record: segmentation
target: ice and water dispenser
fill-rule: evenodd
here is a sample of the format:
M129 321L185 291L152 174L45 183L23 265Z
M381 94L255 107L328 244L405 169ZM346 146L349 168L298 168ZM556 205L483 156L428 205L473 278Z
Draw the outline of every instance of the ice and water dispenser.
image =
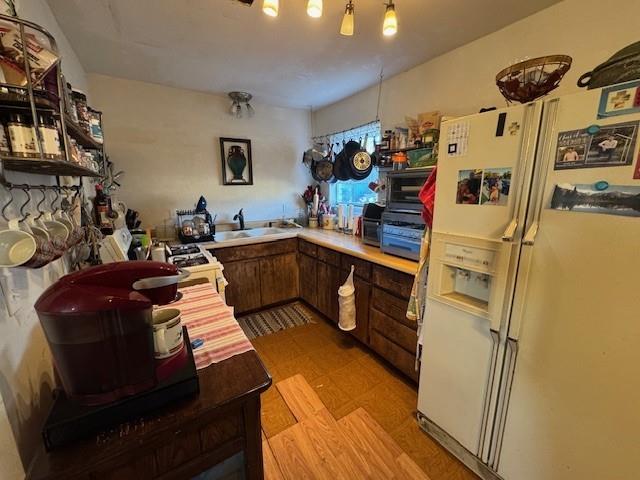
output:
M499 329L510 249L510 244L483 239L446 234L433 233L430 266L430 278L436 281L429 282L428 294L431 299L445 303L453 307L481 317L487 318L495 330Z

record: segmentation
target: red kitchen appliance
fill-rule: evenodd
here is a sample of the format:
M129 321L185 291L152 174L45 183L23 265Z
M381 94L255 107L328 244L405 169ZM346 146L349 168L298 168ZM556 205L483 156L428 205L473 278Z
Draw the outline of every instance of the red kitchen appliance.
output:
M154 388L162 374L161 366L154 358L152 319L152 305L164 305L176 299L177 283L188 276L172 264L148 261L129 261L106 264L66 275L46 290L36 302L35 307L53 356L55 366L67 397L81 405L102 405Z

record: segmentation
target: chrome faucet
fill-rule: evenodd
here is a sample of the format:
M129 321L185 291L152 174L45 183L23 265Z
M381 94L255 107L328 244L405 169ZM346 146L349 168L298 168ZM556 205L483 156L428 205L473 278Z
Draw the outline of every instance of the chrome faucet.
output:
M239 211L233 218L234 221L239 221L239 230L245 230L245 226L243 210L242 207Z

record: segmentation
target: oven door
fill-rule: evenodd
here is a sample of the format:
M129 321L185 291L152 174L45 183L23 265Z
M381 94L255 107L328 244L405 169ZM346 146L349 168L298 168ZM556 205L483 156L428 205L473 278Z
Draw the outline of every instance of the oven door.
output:
M395 235L387 233L382 230L382 243L381 247L382 251L388 253L412 260L418 261L420 257L420 251L421 245L420 241L413 238Z
M413 173L409 174L404 172L396 174L389 174L387 178L388 183L387 190L387 204L388 210L407 211L421 211L422 205L419 199L418 195L422 187L426 180L426 174L417 175Z

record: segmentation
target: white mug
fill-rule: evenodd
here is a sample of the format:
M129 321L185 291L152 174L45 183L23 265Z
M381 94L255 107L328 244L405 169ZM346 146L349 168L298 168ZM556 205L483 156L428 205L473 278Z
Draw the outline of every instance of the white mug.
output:
M184 345L180 310L172 308L167 309L157 310L153 311L154 354L156 359L161 359L170 357L181 351Z
M4 229L0 231L0 267L14 267L19 266L27 262L33 257L36 252L37 246L35 238L29 233L20 229L19 222L17 219L13 219L8 222L8 226Z

